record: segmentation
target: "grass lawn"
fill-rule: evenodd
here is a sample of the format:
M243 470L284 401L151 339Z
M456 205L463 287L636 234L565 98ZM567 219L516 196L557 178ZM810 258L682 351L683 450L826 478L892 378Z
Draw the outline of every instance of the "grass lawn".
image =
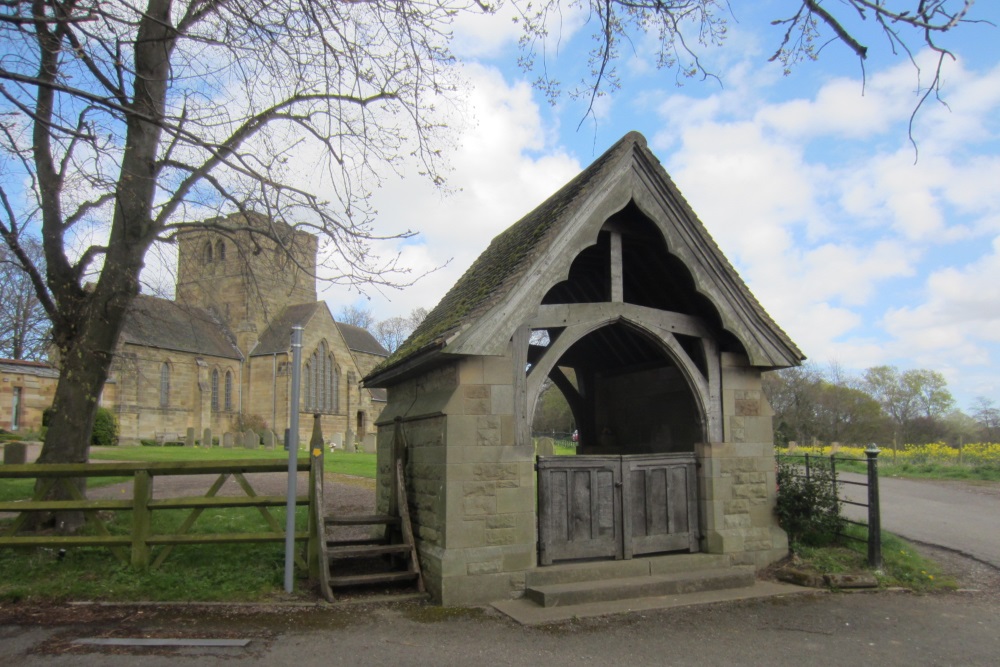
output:
M253 450L237 448L159 447L128 446L120 447L92 448L91 453L91 461L181 461L272 460L287 461L287 453L283 449L269 450L259 449ZM376 477L376 455L368 453L337 451L324 454L324 471L373 479ZM300 449L298 456L303 461L308 455L308 451Z

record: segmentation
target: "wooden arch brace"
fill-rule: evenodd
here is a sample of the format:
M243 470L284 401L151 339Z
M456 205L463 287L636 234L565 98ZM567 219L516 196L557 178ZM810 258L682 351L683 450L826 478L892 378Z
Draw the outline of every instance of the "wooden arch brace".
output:
M662 343L679 367L691 387L701 412L705 437L710 441L720 441L722 436L720 376L716 344L707 327L696 317L624 303L547 304L540 306L536 316L527 324L530 329L564 328L563 332L528 371L526 392L527 406L527 423L531 423L538 397L545 379L571 346L588 334L604 326L620 321L629 323L644 331ZM702 372L682 347L674 334L697 337L702 340L707 366L707 375Z

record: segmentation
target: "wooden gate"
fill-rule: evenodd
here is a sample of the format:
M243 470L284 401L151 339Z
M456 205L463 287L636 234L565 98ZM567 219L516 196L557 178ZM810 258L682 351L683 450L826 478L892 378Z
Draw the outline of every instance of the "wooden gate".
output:
M562 560L605 559L629 559L635 556L681 550L693 552L698 549L697 485L694 454L673 454L602 456L538 457L538 478L539 564L546 565Z

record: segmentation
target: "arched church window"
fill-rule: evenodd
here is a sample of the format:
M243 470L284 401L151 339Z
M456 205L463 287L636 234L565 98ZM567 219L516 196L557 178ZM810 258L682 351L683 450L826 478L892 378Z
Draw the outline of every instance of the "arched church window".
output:
M340 371L338 367L334 366L333 375L333 412L339 412L340 408Z
M170 366L168 362L164 362L161 366L160 385L160 407L165 408L169 406L170 382Z
M211 376L211 410L214 412L218 412L219 408L219 373L217 369L213 369Z
M205 244L203 254L203 258L205 263L211 263L213 260L213 247L211 241L210 241Z
M227 370L225 375L224 396L224 409L228 412L232 411L232 383L233 377L232 372Z
M304 391L303 402L305 411L309 413L312 409L312 381L311 364L307 362L304 367L303 371L304 383Z
M327 403L326 408L327 412L332 413L336 412L338 406L335 399L336 393L334 380L335 374L335 364L332 354L327 357L327 373L325 379L327 386Z
M226 257L226 247L224 241L219 240L216 245L216 254L218 261L225 261Z

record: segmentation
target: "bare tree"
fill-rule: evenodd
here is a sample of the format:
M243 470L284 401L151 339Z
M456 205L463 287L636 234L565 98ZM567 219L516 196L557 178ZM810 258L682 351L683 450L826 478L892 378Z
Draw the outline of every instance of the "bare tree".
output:
M348 324L372 331L376 323L373 313L370 308L350 305L341 308L336 317L337 322Z
M350 2L291 0L6 0L0 4L0 151L4 156L0 196L0 234L29 279L49 319L62 370L41 462L86 461L97 402L129 304L139 291L139 275L150 249L201 220L202 227L226 234L240 233L226 222L258 215L273 223L254 232L282 245L289 225L324 234L335 281L395 285L412 280L395 261L372 255L371 242L381 238L373 225L367 196L402 159L416 159L432 182L440 182L441 128L429 113L436 99L450 92L449 24L458 11L493 11L482 0L373 0ZM582 4L596 16L594 70L583 92L593 100L615 86L614 63L629 35L658 34L661 44L659 63L686 75L706 74L690 44L722 40L726 7L713 0L591 0ZM911 26L933 48L933 34L966 21L971 1L913 0L914 12L893 14L878 0L844 0L842 11L864 11L904 45L901 28ZM842 22L817 0L794 1L803 8L790 24L783 52L795 53L819 25L831 28L837 40L852 44ZM547 33L546 16L574 4L568 0L510 0L523 18L527 58ZM40 228L45 262L34 262L24 247L25 232Z
M40 302L28 275L5 246L0 246L0 357L15 359L42 360L47 352L49 323L46 313ZM25 252L37 265L44 266L43 252L39 243L32 238L23 243Z
M372 332L381 345L391 353L400 347L427 315L426 308L416 308L406 317L398 316L388 318L377 323Z
M913 115L930 96L939 96L942 80L942 68L946 60L955 58L952 52L938 42L940 36L966 23L985 22L975 18L975 0L900 0L890 3L883 0L841 0L835 3L822 0L787 0L788 12L771 23L784 29L783 37L770 59L782 63L787 74L796 63L817 59L827 44L840 43L863 65L874 45L863 43L856 30L859 23L873 23L884 38L882 46L894 55L905 54L917 70L919 96ZM571 92L572 96L589 98L588 113L593 113L595 100L620 86L616 66L624 50L634 50L635 36L645 34L658 38L657 66L673 71L678 81L686 77L708 78L717 76L703 65L700 55L704 47L721 45L726 38L729 15L748 3L716 0L588 0L579 2L595 25L593 33L595 44L590 53L590 72ZM538 52L545 53L559 36L552 36L568 3L557 0L516 4L521 11L519 19L524 28L522 65L529 70L541 70L535 84L555 101L563 86L550 76L544 62L538 67ZM937 56L929 77L923 77L914 55L925 46Z

